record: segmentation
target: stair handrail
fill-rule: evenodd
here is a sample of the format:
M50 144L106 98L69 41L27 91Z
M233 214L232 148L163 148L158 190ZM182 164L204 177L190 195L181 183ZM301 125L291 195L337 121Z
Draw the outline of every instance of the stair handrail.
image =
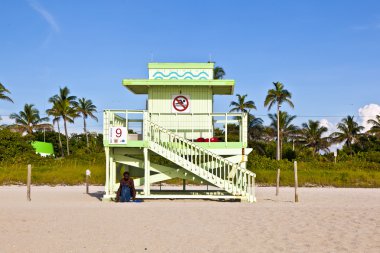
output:
M155 127L160 129L160 131L162 131L193 147L200 150L200 151L205 153L228 164L232 166L236 166L240 171L249 175L256 178L256 174L254 172L250 171L245 168L242 167L238 164L236 164L221 156L212 152L207 149L195 144L195 143L188 140L182 137L163 127L149 120L146 120L146 122Z

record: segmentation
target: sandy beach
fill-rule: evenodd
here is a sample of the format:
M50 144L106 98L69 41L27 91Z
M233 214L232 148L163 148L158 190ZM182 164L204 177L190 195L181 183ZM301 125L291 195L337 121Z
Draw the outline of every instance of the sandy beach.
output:
M279 197L274 196L275 188L258 187L257 192L258 202L254 204L234 202L224 202L200 200L164 200L146 201L142 203L123 203L101 202L98 198L103 188L94 186L90 187L91 195L86 195L84 186L60 187L37 186L32 188L32 202L26 202L26 186L1 186L0 191L0 252L180 252L380 252L380 189L299 188L300 203L293 203L293 188L282 188Z

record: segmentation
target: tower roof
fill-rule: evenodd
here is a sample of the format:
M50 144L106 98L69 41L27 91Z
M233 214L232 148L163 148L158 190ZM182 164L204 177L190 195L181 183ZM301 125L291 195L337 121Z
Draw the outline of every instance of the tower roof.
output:
M222 95L233 95L234 91L234 87L235 81L233 80L167 80L157 79L159 80L151 79L124 79L122 83L127 88L134 94L148 94L148 88L154 86L208 86L212 88L213 94Z
M147 94L149 87L156 86L207 86L212 88L213 94L226 95L233 95L235 80L214 80L214 73L213 73L215 64L211 62L205 63L159 63L155 62L148 64L149 79L123 79L123 85L125 86L132 92L136 94Z

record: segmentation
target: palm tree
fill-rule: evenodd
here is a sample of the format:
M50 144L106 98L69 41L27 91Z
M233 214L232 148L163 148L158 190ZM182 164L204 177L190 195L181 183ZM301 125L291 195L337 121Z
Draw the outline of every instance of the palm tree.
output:
M245 101L247 94L242 96L239 94L237 94L237 102L233 101L231 102L230 107L233 106L233 107L230 111L230 112L234 112L234 111L238 112L242 112L247 113L252 109L256 109L255 103L251 100L249 101Z
M58 105L54 103L52 108L45 111L49 116L53 116L53 126L56 122L58 130L58 136L61 153L61 156L64 157L63 147L61 139L60 125L59 122L61 118L61 116L60 112L58 108Z
M346 118L342 119L342 120L337 126L338 132L331 133L331 137L334 142L339 143L345 142L346 147L351 151L352 154L351 146L353 142L354 143L360 135L360 133L364 128L365 127L359 125L354 119L354 116L347 116Z
M223 79L224 75L225 77L225 72L223 68L218 66L217 65L214 69L213 74L213 79Z
M76 96L70 96L70 90L66 87L62 88L60 88L59 92L60 93L55 95L49 99L49 102L56 106L61 118L63 119L66 138L66 141L67 155L69 155L69 138L67 130L67 122L72 123L74 122L74 118L78 117L78 114L74 107L75 107L76 103Z
M284 89L284 85L280 82L273 82L274 87L276 88L268 90L268 92L264 102L264 106L267 107L268 105L268 109L269 111L272 107L272 106L276 104L277 106L277 114L275 115L279 116L280 114L280 108L283 103L286 103L294 109L294 105L292 101L291 102L292 95L288 90ZM280 160L280 120L278 116L277 119L277 160Z
M286 112L280 110L279 114L279 119L277 116L277 114L268 114L268 115L272 122L271 122L270 126L274 131L277 135L277 120L278 118L279 120L279 125L280 135L279 133L280 139L279 137L280 143L280 151L279 149L280 156L280 160L282 157L282 152L283 142L285 138L285 142L290 136L290 138L294 138L298 129L298 127L291 123L296 117L295 115L291 115Z
M33 104L25 104L24 106L24 110L19 112L18 114L14 113L10 115L10 119L14 119L16 124L15 123L14 128L18 131L22 133L27 132L27 134L32 134L34 130L49 129L49 131L52 127L50 124L42 123L48 121L49 119L50 118L46 117L41 118L39 114L39 110L35 108Z
M96 107L89 98L89 100L87 100L84 98L80 98L76 104L75 107L78 113L82 115L84 123L84 132L86 136L87 148L89 148L88 132L87 131L86 124L86 120L89 116L90 117L95 120L98 121L98 118L93 114L97 112Z
M260 118L258 118L253 115L249 113L248 116L248 130L249 138L252 140L257 140L261 138L263 134L264 128L263 124L263 120Z
M5 94L6 93L11 94L11 93L8 89L7 90L1 82L0 85L0 100L5 100L13 103L13 101L10 97Z
M328 130L328 128L320 125L320 122L318 121L309 120L308 123L304 123L302 124L302 128L300 132L301 142L303 142L306 147L311 147L313 150L313 156L321 150L326 151L328 151L329 144L328 142L328 138L326 137L322 137Z
M275 88L273 89L268 90L268 92L264 102L264 107L268 106L268 110L270 110L275 103L277 106L277 153L276 151L277 160L280 160L280 121L279 117L280 113L280 108L283 103L286 103L293 108L294 108L294 104L291 100L292 95L288 90L284 89L284 85L280 82L273 82L273 84ZM278 169L277 172L277 178L276 195L280 194L279 193L279 185L280 169Z
M368 124L372 124L372 126L370 130L368 131L370 132L378 135L379 133L380 135L380 115L376 115L376 121L375 119L371 119L367 121Z
M263 140L266 142L271 142L275 140L276 140L276 132L272 127L268 126L264 126L263 131Z

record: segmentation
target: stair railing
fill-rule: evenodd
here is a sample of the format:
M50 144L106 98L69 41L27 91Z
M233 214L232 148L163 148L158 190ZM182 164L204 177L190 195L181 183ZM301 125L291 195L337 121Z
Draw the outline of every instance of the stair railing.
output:
M248 201L253 202L255 199L254 195L255 179L256 174L238 165L233 163L225 158L197 145L194 143L181 137L170 131L154 123L149 120L145 120L146 124L144 124L145 130L145 137L152 143L151 148L156 152L204 179L229 192L235 195L247 196Z

